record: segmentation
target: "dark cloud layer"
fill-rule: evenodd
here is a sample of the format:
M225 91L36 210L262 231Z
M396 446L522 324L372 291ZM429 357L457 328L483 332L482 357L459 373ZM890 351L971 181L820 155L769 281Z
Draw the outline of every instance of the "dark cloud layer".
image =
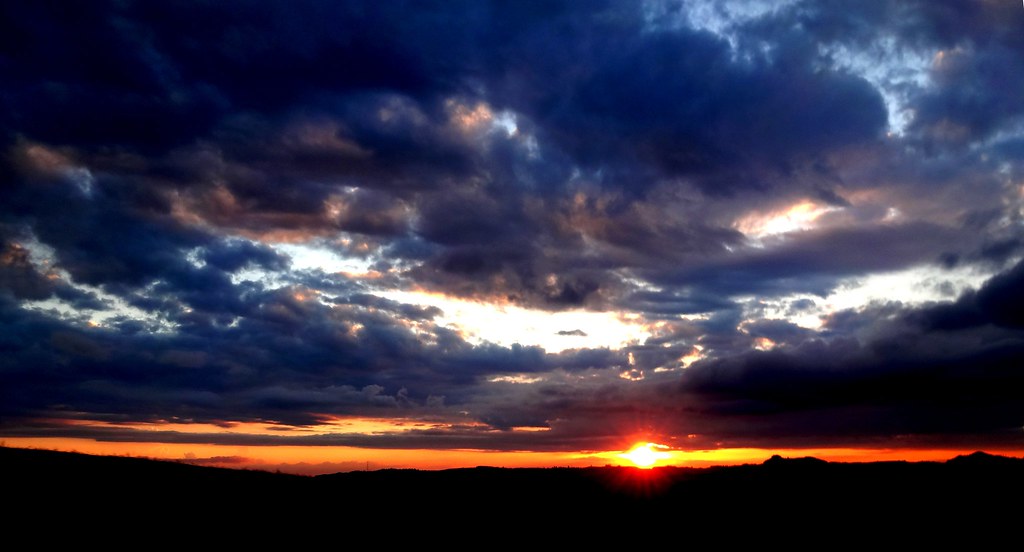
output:
M817 439L846 441L900 439L913 446L954 444L973 438L1010 447L1020 443L1018 422L1022 405L1014 389L1021 385L1019 365L1024 351L1024 337L1016 330L1021 326L1008 311L1021 300L1020 281L1023 263L987 282L980 290L963 295L956 303L912 309L888 308L854 314L877 328L867 339L836 338L826 341L810 337L794 347L767 352L755 352L699 363L685 373L679 392L687 399L698 398L693 409L702 416L732 418L739 422L730 426L738 442L812 443ZM843 326L851 323L841 315Z
M622 436L647 432L677 447L875 445L1020 447L1024 405L1015 395L1024 348L1021 314L1024 145L1024 9L1009 2L793 2L773 7L696 2L470 2L433 5L367 2L6 3L0 14L0 434L138 439L137 430L66 424L73 419L108 422L261 423L284 429L355 416L423 421L434 429L380 434L281 436L174 433L146 437L171 442L273 443L520 450L595 450L620 446ZM556 313L574 311L627 313L651 335L636 343L557 349L482 342L448 318L448 307L410 304L388 292L419 292ZM874 275L912 270L930 298L887 296L840 309L831 303ZM595 330L567 325L542 336L572 344L595 338ZM333 269L304 259L303 246L341 259Z

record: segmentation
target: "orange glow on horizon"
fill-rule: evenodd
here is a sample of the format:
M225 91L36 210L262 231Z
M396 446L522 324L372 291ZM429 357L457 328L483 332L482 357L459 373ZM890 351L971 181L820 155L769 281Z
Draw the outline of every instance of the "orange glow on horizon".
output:
M429 470L483 466L506 467L598 467L611 465L644 467L639 463L650 461L648 452L658 456L649 467L670 466L698 468L704 467L761 463L774 455L790 458L811 456L832 462L919 461L945 461L960 455L969 454L977 449L909 449L845 448L789 449L739 448L686 451L669 449L653 443L638 443L645 450L634 457L634 449L625 453L620 451L568 452L499 451L456 449L380 449L337 446L280 445L230 445L195 443L123 442L98 441L82 438L33 437L3 437L2 446L67 451L98 455L142 457L240 469L251 469L310 475L369 469L406 468ZM1014 450L982 449L992 454L1024 458L1024 449Z
M307 475L389 468L431 470L485 466L512 468L523 467L549 468L554 467L586 467L595 465L593 457L581 457L575 453L554 452L494 451L458 449L429 450L425 449L380 449L338 446L256 446L180 443L130 442L110 442L79 438L15 438L2 438L3 446L76 452L95 455L142 457L151 459L177 461L210 466L271 471Z

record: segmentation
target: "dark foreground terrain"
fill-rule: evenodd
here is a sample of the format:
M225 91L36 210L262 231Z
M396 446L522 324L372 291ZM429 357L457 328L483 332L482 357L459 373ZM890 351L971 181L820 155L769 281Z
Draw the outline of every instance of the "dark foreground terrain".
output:
M680 543L694 537L700 542L805 542L826 537L846 543L895 538L906 544L922 541L943 542L948 538L968 539L975 545L1011 537L1019 544L1024 535L1024 460L976 453L942 462L829 463L812 458L786 459L774 457L761 464L700 469L682 468L638 469L621 467L529 469L472 468L437 471L393 470L344 473L314 477L204 467L134 458L93 456L49 451L0 448L6 526L14 529L44 522L60 531L90 528L121 535L115 527L141 529L150 535L174 538L197 528L252 538L262 534L326 535L316 532L336 532L339 539L370 533L383 544L456 539L483 529L496 542L509 543L553 535L563 543L600 542L604 539L664 537Z

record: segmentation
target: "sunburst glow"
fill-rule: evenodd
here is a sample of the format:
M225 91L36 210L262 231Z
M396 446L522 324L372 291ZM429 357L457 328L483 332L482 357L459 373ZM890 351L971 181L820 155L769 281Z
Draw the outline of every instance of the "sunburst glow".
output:
M657 462L672 457L667 451L668 446L647 442L636 444L628 451L619 455L621 457L631 462L636 466L642 468L652 468Z

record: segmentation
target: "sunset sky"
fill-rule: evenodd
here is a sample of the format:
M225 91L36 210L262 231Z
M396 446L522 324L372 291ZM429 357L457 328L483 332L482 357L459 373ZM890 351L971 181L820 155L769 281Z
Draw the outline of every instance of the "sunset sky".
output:
M1024 456L1024 5L1015 1L645 1L493 2L441 1L4 2L0 7L0 439L5 445L170 458L200 464L314 473L384 467L627 465L623 452L639 442L660 466L760 461L775 453L841 460L941 459L976 450Z

